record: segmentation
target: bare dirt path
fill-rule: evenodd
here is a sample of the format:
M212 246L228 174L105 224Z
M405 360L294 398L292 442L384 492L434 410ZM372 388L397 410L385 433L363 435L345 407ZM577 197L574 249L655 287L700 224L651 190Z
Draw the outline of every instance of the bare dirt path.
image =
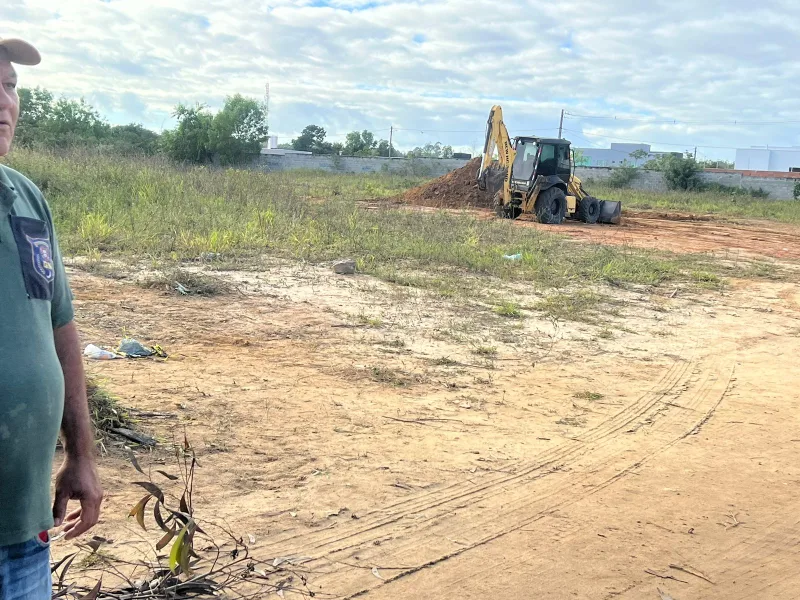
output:
M558 226L543 226L526 219L519 223L566 234L580 240L604 244L625 245L683 253L690 252L701 252L731 256L754 257L774 259L800 259L800 227L765 221L747 221L728 222L711 218L677 213L637 212L627 211L620 226L592 225L568 221Z
M304 556L312 590L335 597L531 598L658 598L657 587L676 598L793 598L800 578L793 566L800 557L800 522L797 516L800 372L792 367L800 350L800 287L789 281L738 282L725 292L667 299L641 291L619 292L624 314L607 323L551 323L530 312L522 321L501 319L487 310L361 277L338 278L321 269L271 263L254 273L233 273L243 293L216 298L184 298L78 272L73 274L78 316L86 343L111 344L124 334L164 345L171 354L169 361L114 361L89 365L129 407L168 415L142 420L141 427L160 438L165 449L139 456L140 463L170 464L168 446L186 433L199 451L197 511L257 540L253 551L262 556ZM116 540L137 539L125 515L141 494L129 483L140 478L117 451L100 461L108 499L97 533ZM132 548L118 542L108 551L125 556ZM669 565L700 572L710 581ZM56 554L70 548L60 541Z
M800 226L763 220L727 219L712 215L698 215L690 213L624 210L621 225L596 224L590 225L569 219L558 225L544 225L536 222L531 215L523 215L514 222L521 227L529 227L566 235L581 241L609 245L621 245L680 253L704 253L734 259L738 257L763 259L796 261L800 259ZM442 210L471 213L480 219L496 219L495 213L491 209L470 207L458 209L393 204L411 210L428 212Z

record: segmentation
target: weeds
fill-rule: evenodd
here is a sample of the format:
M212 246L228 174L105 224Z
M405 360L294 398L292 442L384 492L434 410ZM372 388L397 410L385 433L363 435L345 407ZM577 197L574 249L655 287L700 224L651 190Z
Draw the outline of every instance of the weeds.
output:
M103 439L114 428L126 427L130 426L130 418L126 410L122 408L117 397L110 393L99 379L93 376L86 376L86 383L87 395L91 419L98 436Z
M510 301L504 301L494 307L494 312L498 315L504 317L517 319L522 318L522 313L518 304Z
M458 365L458 362L447 357L442 357L435 359L431 360L431 364L437 366L453 366Z
M563 321L596 322L599 318L599 307L606 299L593 291L584 289L552 293L535 304L534 308L552 319Z
M176 268L170 271L154 273L138 281L138 285L145 288L163 289L183 295L195 295L212 296L230 293L233 288L226 280L203 273Z
M800 223L800 203L788 201L765 201L754 197L749 190L734 194L722 190L656 192L628 189L616 189L599 182L592 187L592 193L598 197L622 201L624 209L667 210L701 214L714 214L726 217L765 219L788 223Z
M574 398L582 400L591 401L598 401L604 398L604 395L596 392L585 391L583 392L578 392L574 394Z
M270 173L201 167L180 168L162 160L74 154L58 155L16 149L8 158L9 163L46 187L64 252L86 256L122 256L140 258L147 256L160 264L194 261L201 257L222 255L234 264L266 255L319 262L354 256L361 272L403 285L429 289L448 298L486 288L480 278L491 275L502 280L531 282L545 288L603 282L657 284L670 280L692 281L684 258L642 250L581 244L562 236L500 220L481 220L468 215L443 212L423 213L387 207L365 211L357 203L368 198L392 196L420 182L418 177L387 174L351 174L295 171ZM800 203L761 202L751 204L787 220L800 221ZM650 199L663 197L630 190L614 190L627 206L636 206L635 197ZM675 193L663 196L673 203L697 194ZM522 260L511 262L501 258L508 253L521 253ZM705 195L715 200L717 208L723 206L719 196Z
M372 366L368 368L369 378L375 382L382 383L398 387L407 387L416 381L413 378L404 373L382 366Z
M490 357L496 357L498 353L497 347L492 346L477 346L473 352L479 356Z
M382 327L383 323L382 319L380 317L370 316L363 313L358 315L358 323L366 327L373 328L378 328Z

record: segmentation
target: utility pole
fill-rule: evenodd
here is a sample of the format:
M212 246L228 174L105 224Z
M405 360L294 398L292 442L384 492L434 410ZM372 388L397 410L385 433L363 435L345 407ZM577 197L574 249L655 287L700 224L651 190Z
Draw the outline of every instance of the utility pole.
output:
M559 128L559 134L558 136L560 140L562 137L563 123L565 111L566 110L562 109L561 112Z
M697 148L695 145L694 152L694 159L696 162L697 156Z
M392 148L393 130L393 126L394 125L390 126L390 133L389 146L388 155L390 159L392 156Z

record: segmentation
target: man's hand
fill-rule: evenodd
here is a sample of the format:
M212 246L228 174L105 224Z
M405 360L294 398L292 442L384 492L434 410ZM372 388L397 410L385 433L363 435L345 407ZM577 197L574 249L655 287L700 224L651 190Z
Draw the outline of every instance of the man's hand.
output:
M55 500L53 508L53 515L56 527L64 523L65 539L72 539L81 535L90 529L98 522L103 495L93 458L75 459L68 457L57 474L55 486ZM70 513L65 519L67 507L69 500L79 500L82 507Z
M75 538L93 527L98 521L102 495L94 459L95 451L94 432L90 419L86 393L84 372L78 332L74 323L70 323L54 331L55 346L64 373L65 389L64 410L61 427L66 459L56 478L55 495L53 514L57 526L63 523L67 539ZM68 503L71 499L80 501L81 508L69 514L64 522Z

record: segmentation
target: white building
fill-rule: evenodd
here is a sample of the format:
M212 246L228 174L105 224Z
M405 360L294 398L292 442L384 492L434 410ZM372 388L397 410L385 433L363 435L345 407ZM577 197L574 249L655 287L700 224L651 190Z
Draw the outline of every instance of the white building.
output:
M800 171L800 147L766 147L762 146L736 150L735 169L740 170L769 171L781 172Z
M618 167L624 164L635 166L640 166L649 161L664 155L675 154L682 157L682 153L660 152L652 152L649 144L622 143L612 143L610 149L596 148L575 148L582 154L583 160L581 166L608 167ZM637 158L632 157L631 153L637 153Z
M261 150L261 155L273 155L284 156L288 154L300 154L311 155L312 152L292 150L293 149L284 149L278 148L278 136L274 135L270 135L266 141L266 145Z

